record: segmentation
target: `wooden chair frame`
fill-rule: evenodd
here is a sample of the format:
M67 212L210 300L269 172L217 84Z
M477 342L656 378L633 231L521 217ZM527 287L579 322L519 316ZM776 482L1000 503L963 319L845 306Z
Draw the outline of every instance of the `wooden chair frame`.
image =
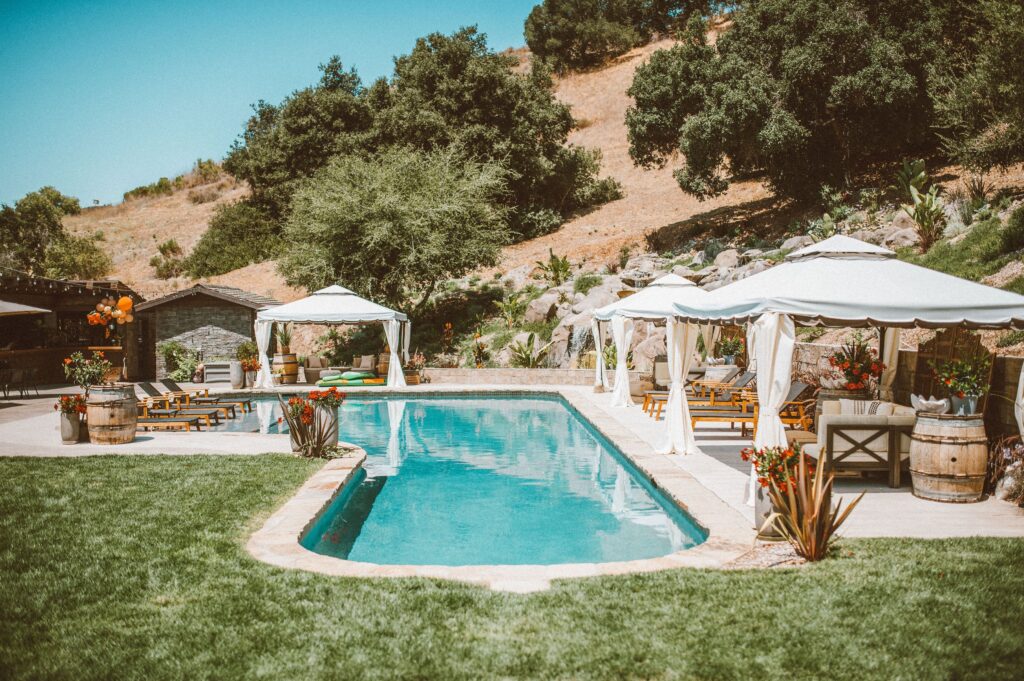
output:
M888 485L892 488L900 488L902 461L899 450L900 437L903 433L909 435L912 431L912 425L883 425L827 424L824 452L819 452L819 460L823 457L829 470L862 472L883 471L888 472ZM886 453L884 457L878 452L869 449L869 445L884 437L886 438ZM834 452L837 437L852 446L850 450L836 456ZM875 461L844 461L850 456L858 453L866 454Z

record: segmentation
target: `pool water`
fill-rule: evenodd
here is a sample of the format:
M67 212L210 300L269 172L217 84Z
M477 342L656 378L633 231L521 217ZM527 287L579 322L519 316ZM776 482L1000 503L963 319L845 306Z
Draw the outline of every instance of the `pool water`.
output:
M341 439L363 446L368 455L358 479L348 485L300 541L313 552L352 560L383 564L460 565L491 564L546 564L619 561L656 557L700 544L706 535L691 519L640 477L611 445L559 397L469 397L365 398L348 398L341 409Z

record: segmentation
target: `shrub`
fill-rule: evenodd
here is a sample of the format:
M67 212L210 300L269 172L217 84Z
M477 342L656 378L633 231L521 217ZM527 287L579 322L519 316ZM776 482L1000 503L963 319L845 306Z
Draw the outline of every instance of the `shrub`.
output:
M962 239L953 244L946 240L938 242L924 255L911 255L906 252L901 252L901 257L917 264L963 278L976 281L999 270L1009 259L1002 255L1001 226L998 218L993 217L975 223Z
M592 289L602 283L603 279L599 274L589 272L587 273L581 273L576 276L573 282L573 286L574 292L586 295Z
M183 263L185 271L191 276L196 278L217 275L271 258L274 254L280 241L276 225L261 209L245 201L218 207L206 231Z
M558 72L598 66L612 57L622 54L641 42L645 42L634 27L630 26L624 12L614 11L622 7L620 3L597 0L544 0L541 4L535 6L525 22L524 33L526 42L531 51L537 58L547 61Z
M1015 330L1009 332L997 341L997 347L1002 348L1013 346L1024 342L1024 330ZM1017 280L1024 282L1024 278L1020 278Z
M176 240L171 239L158 245L159 254L150 259L149 264L154 267L158 278L165 279L176 277L181 275L184 267L182 258L183 252Z
M524 298L520 292L510 292L502 300L494 302L505 322L506 328L511 329L516 327L521 321L525 313L528 303Z
M168 377L175 381L190 381L199 363L199 352L188 347L177 341L165 341L157 345L157 352L163 357Z
M215 188L204 188L195 190L189 192L188 197L193 204L201 204L214 201L220 197L220 192Z
M170 179L166 177L161 177L158 181L148 185L143 185L128 191L123 194L124 201L129 201L143 198L147 198L172 194L175 188Z
M1001 232L1001 244L1003 253L1009 253L1024 249L1024 203L1010 215L1006 225Z
M512 366L520 368L534 368L539 367L550 349L551 343L548 343L540 347L536 347L536 334L531 332L528 336L526 342L518 341L514 343L510 346Z
M236 350L236 357L239 361L244 360L250 360L258 357L258 346L253 340L246 340L239 344Z
M113 267L113 260L102 245L104 237L101 231L91 236L75 236L67 234L57 239L47 247L43 260L43 272L48 277L74 279L100 279L107 275Z

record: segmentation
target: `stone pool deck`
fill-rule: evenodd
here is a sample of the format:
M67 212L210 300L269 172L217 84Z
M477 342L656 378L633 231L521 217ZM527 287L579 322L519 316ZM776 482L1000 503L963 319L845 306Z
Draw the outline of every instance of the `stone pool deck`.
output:
M739 458L739 450L750 442L739 436L739 431L716 427L698 428L697 441L704 454L663 456L653 454L664 428L637 408L621 409L610 407L610 395L594 393L588 386L520 385L470 385L432 384L409 387L389 394L428 394L545 392L561 394L646 472L679 481L683 488L677 498L705 525L710 517L724 518L729 524L744 523L744 532L752 538L752 509L742 502L748 474ZM0 456L78 456L104 454L254 454L289 451L286 436L217 432L159 432L140 434L134 443L114 447L85 444L61 446L52 405L55 394L68 391L66 387L44 390L39 398L5 400L0 406ZM910 493L909 480L897 491L876 480L844 479L837 482L837 491L846 496L868 492L843 529L845 536L933 538L967 536L1024 537L1024 510L990 497L976 504L946 504L918 499ZM383 394L379 388L353 388L346 393ZM225 388L211 386L211 393L231 392Z

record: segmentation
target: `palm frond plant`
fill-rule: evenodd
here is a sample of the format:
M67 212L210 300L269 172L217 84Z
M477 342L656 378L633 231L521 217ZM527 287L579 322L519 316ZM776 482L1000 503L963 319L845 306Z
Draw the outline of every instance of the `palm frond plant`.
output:
M279 347L281 352L285 353L289 352L292 338L292 325L289 323L277 324L276 335Z
M912 185L909 191L913 203L904 206L904 210L914 221L919 238L922 252L926 252L942 237L946 221L946 215L942 203L939 197L939 189L935 186L930 187L927 192L920 191Z
M521 323L527 308L527 302L519 291L508 293L503 300L495 301L495 305L506 324L508 329L513 329Z
M553 286L558 286L567 281L571 273L571 264L567 256L558 256L553 253L553 249L549 249L549 257L547 262L540 261L536 261L536 265L541 271L545 279Z
M924 192L930 181L930 179L926 171L925 161L922 159L911 160L903 159L901 168L897 171L895 179L896 183L891 188L899 192L901 196L907 197L912 199L911 189L915 189L919 192Z
M552 344L550 342L539 348L536 347L536 334L531 332L528 336L526 342L517 341L510 346L512 366L522 368L535 368L539 367L546 356Z
M819 561L827 556L834 542L836 533L863 497L864 491L844 508L841 501L833 508L831 499L834 480L834 473L824 474L824 466L816 466L812 474L806 456L797 456L798 460L785 482L777 482L774 477L769 477L770 493L776 511L770 515L768 521L790 542L797 554L809 561Z

